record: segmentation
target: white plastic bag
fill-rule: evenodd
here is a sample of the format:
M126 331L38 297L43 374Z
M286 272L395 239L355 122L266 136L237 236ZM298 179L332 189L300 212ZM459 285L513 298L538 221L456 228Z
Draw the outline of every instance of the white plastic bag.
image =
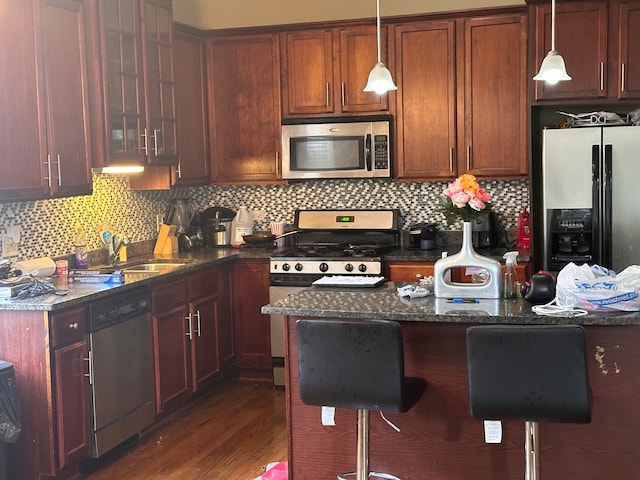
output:
M556 288L556 304L562 307L571 308L580 308L593 311L598 310L609 310L640 311L640 265L629 266L619 273L613 271L597 265L584 264L580 266L570 262L558 273Z

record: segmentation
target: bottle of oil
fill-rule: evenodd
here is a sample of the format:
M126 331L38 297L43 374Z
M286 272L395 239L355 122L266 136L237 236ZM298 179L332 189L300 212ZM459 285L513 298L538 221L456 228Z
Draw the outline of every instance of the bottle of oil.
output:
M84 269L88 268L87 242L85 233L82 227L78 226L76 229L76 233L74 242L75 260L75 268L80 269Z

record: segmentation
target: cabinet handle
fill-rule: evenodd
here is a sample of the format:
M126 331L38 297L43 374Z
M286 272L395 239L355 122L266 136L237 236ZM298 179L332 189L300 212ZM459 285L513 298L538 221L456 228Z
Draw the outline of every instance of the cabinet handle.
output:
M73 330L78 330L79 326L80 325L76 322L74 323L69 324L69 328Z
M449 152L449 167L450 171L453 171L453 147L450 147Z
M181 164L179 161L176 169L176 173L179 179L180 177L181 179Z
M48 186L50 187L52 186L51 181L51 155L49 154L47 154L47 159L45 163L45 164L47 167L47 177L45 178L48 182Z
M604 62L600 62L600 90L603 91L604 89Z
M471 145L468 145L467 148L466 162L467 166L467 170L471 170Z
M326 106L329 106L330 104L330 86L329 82L326 82Z
M342 82L341 87L341 102L342 106L345 106L345 84L346 83Z
M58 186L62 186L61 173L61 159L60 154L57 154L57 162L58 180Z
M624 92L625 90L625 63L622 63L621 66L621 92Z
M190 312L189 315L185 317L185 321L186 319L188 322L188 327L186 335L191 341L193 339L192 322L192 316Z
M144 142L142 148L143 151L145 156L148 156L148 145L147 132L147 128L144 128L144 133L140 135L144 140Z
M275 153L275 173L277 177L279 174L279 153L277 150Z
M159 149L158 144L159 146L158 139L158 133L161 131L158 129L153 129L154 147L154 155L157 156L159 155Z
M198 309L197 311L194 315L196 318L196 332L199 338L201 335L201 329L200 316L200 312Z
M83 374L86 378L87 376L89 380L89 384L93 384L94 382L93 365L93 359L92 350L88 350L88 357L84 359L84 360L88 362L88 373Z

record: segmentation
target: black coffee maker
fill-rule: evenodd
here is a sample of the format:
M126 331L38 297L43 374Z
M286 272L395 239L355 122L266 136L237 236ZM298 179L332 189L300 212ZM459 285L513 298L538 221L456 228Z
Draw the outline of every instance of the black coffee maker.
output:
M474 248L489 248L496 247L499 242L499 230L497 218L494 212L490 212L483 220L476 220L472 221L472 241Z
M423 223L414 225L409 228L409 232L411 241L411 247L426 250L437 248L437 238L438 224L432 223Z

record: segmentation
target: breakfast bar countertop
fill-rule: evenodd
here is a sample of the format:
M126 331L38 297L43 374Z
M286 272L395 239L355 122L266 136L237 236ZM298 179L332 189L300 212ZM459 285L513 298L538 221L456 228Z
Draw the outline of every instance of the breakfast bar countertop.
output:
M481 299L476 303L454 303L444 298L436 298L431 294L426 297L410 299L400 297L397 293L396 287L407 284L401 283L389 282L377 288L356 288L310 287L273 303L262 307L262 313L306 317L381 319L404 321L452 323L540 324L621 325L640 325L640 312L591 312L585 316L542 316L533 312L529 303L520 298L511 300L493 299Z

